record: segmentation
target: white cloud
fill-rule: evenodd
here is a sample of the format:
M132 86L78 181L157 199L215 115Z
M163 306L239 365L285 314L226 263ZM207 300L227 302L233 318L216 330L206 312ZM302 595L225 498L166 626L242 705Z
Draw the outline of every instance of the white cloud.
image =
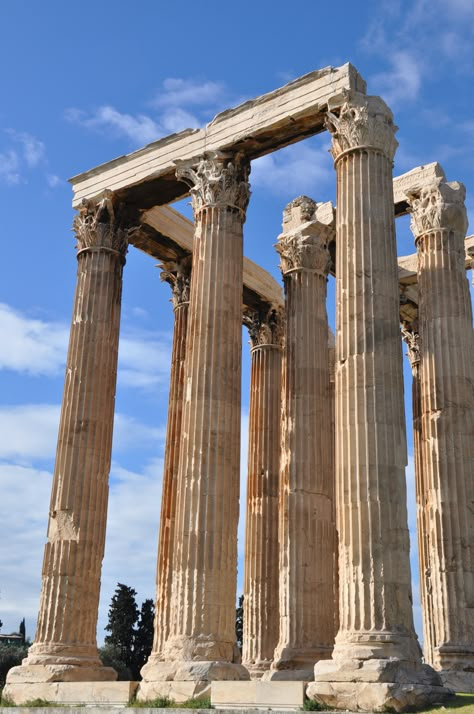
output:
M211 119L220 110L233 103L223 82L177 78L168 78L163 81L162 86L148 105L153 109L153 115L142 113L136 114L124 113L109 105L101 106L93 112L88 113L77 108L68 108L65 113L66 120L81 126L111 136L128 138L133 144L140 145L149 143L169 134L181 131L188 128L198 128ZM194 107L193 113L188 110L189 106Z
M0 302L0 333L2 337L0 344L0 369L9 370L33 376L54 376L60 374L64 368L67 350L69 327L61 322L47 322L43 320L31 318L6 304ZM146 388L150 386L166 383L169 378L171 345L171 334L146 331L128 334L125 327L120 337L118 373L118 381L122 386Z
M36 459L50 458L54 456L58 430L60 406L51 404L26 404L22 405L0 407L0 459L19 459L23 461L29 461Z
M371 77L371 85L377 93L381 94L383 98L391 108L395 108L404 103L416 100L419 94L422 84L423 66L418 58L408 51L399 51L394 53L390 53L389 60L391 66L389 70L376 74Z
M0 561L2 565L2 576L0 588L0 616L4 624L1 631L8 633L17 629L22 617L26 618L27 635L33 638L38 607L41 578L41 567L46 530L52 476L49 472L8 463L0 463L0 485L1 489L0 510L0 519L2 535L0 539Z
M216 105L221 104L226 91L224 82L215 81L201 81L189 79L177 78L168 78L163 81L162 88L153 101L154 107L181 107L191 105Z
M0 333L2 337L0 344L0 369L12 370L30 375L55 375L65 362L68 337L67 327L59 323L49 323L42 320L30 318L6 304L0 302Z
M251 186L264 188L279 196L289 194L293 196L307 194L318 200L318 194L321 195L321 186L334 181L334 173L332 165L332 160L325 148L321 149L312 147L308 142L300 142L272 154L269 154L252 161Z
M46 178L47 183L50 188L55 188L60 185L62 184L62 180L57 175L53 174L48 174L47 173Z
M67 119L72 122L90 129L96 130L102 133L108 133L112 130L116 136L124 136L139 144L146 144L157 140L162 134L162 129L152 118L144 114L133 115L120 112L112 106L105 105L98 108L94 114L88 115L83 111L73 108L68 109L65 114Z
M33 168L45 160L46 156L45 147L44 143L32 135L26 132L19 132L13 129L7 129L6 132L15 142L21 144L23 157L28 167Z
M4 182L8 185L14 185L20 183L20 164L18 156L15 151L10 149L0 154L0 182Z

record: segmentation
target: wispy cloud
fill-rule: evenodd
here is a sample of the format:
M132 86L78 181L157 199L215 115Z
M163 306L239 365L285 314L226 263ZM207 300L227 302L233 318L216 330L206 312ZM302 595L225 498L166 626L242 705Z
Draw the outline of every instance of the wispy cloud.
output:
M104 134L109 134L111 130L114 136L118 137L125 136L134 143L143 144L149 143L159 138L162 134L162 129L152 118L143 114L133 115L120 112L112 106L105 105L98 108L95 113L89 115L84 111L72 108L67 110L65 114L67 120L88 129L92 129Z
M90 112L75 108L66 109L65 115L67 120L88 129L118 138L125 137L133 144L140 145L149 143L169 134L189 128L198 128L213 118L214 114L232 103L232 99L223 82L218 81L177 78L166 78L148 105L152 112L133 114L121 111L115 107L108 105L101 106Z
M8 185L14 185L20 183L20 161L17 152L11 149L10 149L0 154L0 182L4 182Z
M32 376L53 376L60 375L64 368L68 343L69 327L66 323L35 319L8 305L0 302L0 332L4 338L0 341L0 369L8 370ZM127 330L125 325L120 338L119 351L118 376L119 384L128 387L146 388L154 385L165 384L169 377L172 334L147 330Z
M371 85L375 91L381 94L390 107L395 108L404 102L416 100L419 94L422 83L423 67L419 59L414 56L414 54L408 51L398 51L389 56L390 68L386 71L376 74L371 77Z
M470 56L474 34L474 4L469 0L454 0L448 4L441 0L416 0L412 4L382 0L377 6L361 43L362 50L377 58L382 69L368 77L369 92L379 92L394 109L406 103L412 103L420 98L423 85L440 81L440 75L448 68L450 73L474 73L472 62L459 62L461 56Z
M196 106L201 105L214 107L220 104L227 93L225 83L221 81L216 81L175 78L166 78L163 82L161 89L157 92L155 97L152 102L153 106L158 107L171 107Z
M334 173L331 158L327 150L329 146L317 147L306 141L288 147L275 153L266 155L252 162L251 183L253 187L263 188L279 196L287 196L289 200L299 194L308 194L318 200L323 187L334 180Z

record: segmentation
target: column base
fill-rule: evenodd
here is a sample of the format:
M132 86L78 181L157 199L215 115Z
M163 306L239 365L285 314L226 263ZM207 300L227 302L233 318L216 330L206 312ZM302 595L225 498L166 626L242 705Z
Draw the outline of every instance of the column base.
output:
M177 662L155 661L149 661L142 669L143 680L140 682L137 697L138 701L145 701L155 699L159 697L167 697L181 703L190 698L205 698L210 697L212 680L237 681L250 679L249 672L242 665L224 661L181 661Z
M310 684L307 690L307 697L325 706L347 709L353 711L385 711L390 709L397 712L402 712L412 708L419 708L436 703L441 703L453 695L453 691L444 687L438 674L429 666L392 658L392 659L349 660L345 662L323 661L317 663L314 669L314 682Z
M23 664L15 667L9 670L6 681L6 685L46 683L71 682L94 682L117 681L117 673L110 667L106 667L100 664L92 667L67 664L29 664L27 658Z
M328 660L331 656L333 648L328 646L320 646L311 649L307 648L277 647L274 660L269 671L264 676L264 681L304 681L308 682L313 680L313 673L315 663L321 660Z
M459 693L474 693L474 671L450 670L442 670L437 672L442 680L444 686Z
M251 680L258 680L262 678L270 669L273 660L260 660L253 662L244 662L242 663L249 673Z

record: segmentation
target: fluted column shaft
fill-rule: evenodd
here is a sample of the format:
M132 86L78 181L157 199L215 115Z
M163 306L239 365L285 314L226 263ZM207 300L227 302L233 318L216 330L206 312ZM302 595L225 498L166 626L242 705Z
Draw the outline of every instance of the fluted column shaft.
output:
M420 370L424 484L425 521L428 532L428 559L433 621L430 659L435 667L442 670L470 671L471 691L474 684L474 521L472 508L474 501L474 342L471 301L464 263L464 239L467 223L464 201L465 191L461 183L440 183L423 190L419 199L412 199L412 228L415 235L418 255L419 327L422 352Z
M393 127L386 110L371 97L367 115L361 111L362 133L346 140L345 119L357 133L356 121L349 115L329 119L337 173L337 264L336 268L337 316L336 356L336 418L340 599L340 625L335 654L370 659L380 647L383 652L405 657L416 651L413 623L405 480L406 452L399 315L399 295L393 210L392 159L396 144ZM377 144L376 125L383 134L384 143Z
M279 554L278 527L281 400L282 339L283 317L282 311L272 310L263 315L257 310L245 312L244 322L249 329L251 341L251 359L247 498L244 572L243 637L242 663L251 673L252 677L257 677L270 667L279 632L278 561Z
M74 226L78 241L78 268L57 449L53 481L47 543L45 547L40 605L35 641L25 662L29 665L59 665L56 680L62 680L70 666L83 667L85 680L115 678L113 670L103 668L97 654L96 637L101 569L104 550L114 414L123 266L127 247L126 231L119 225L119 218L110 198L105 198L100 204L85 203L75 220ZM100 668L101 672L95 674L92 668Z
M420 594L422 609L424 653L424 658L427 663L432 664L432 650L433 606L431 580L429 564L428 531L426 519L426 498L427 492L423 467L422 437L421 400L420 367L420 339L417 325L409 325L401 330L408 349L408 357L410 361L412 372L412 403L413 441L415 476L416 512Z
M167 660L199 660L231 662L234 658L235 642L235 613L238 515L239 507L240 403L243 254L242 229L248 197L248 167L237 160L209 157L192 166L185 165L178 168L178 176L190 183L195 217L195 233L185 368L185 387L178 482L176 529L175 569L172 592L173 608L165 654Z
M334 640L334 573L336 536L334 514L334 485L332 465L332 441L329 435L331 408L330 398L328 328L326 309L327 276L330 263L328 243L334 237L333 210L330 204L317 204L302 196L287 207L284 216L284 233L278 238L277 249L281 258L281 268L284 279L286 313L284 355L281 477L280 486L280 634L271 669L282 670L302 671L301 678L306 679L316 661L330 656ZM319 207L326 217L318 216ZM280 672L273 678L282 678Z
M184 396L184 367L185 363L191 265L191 257L186 257L174 263L165 263L160 266L162 270L161 279L169 283L172 290L172 299L174 310L174 322L167 423L159 536L157 564L156 609L153 646L151 656L144 669L143 676L148 677L151 663L156 659L161 660L164 645L169 635L170 623L172 583L174 568L175 529L177 490L177 482L181 436L182 411Z

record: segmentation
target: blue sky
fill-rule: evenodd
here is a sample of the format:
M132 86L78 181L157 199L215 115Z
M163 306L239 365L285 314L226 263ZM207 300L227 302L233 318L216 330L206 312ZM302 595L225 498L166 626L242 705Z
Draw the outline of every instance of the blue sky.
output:
M0 269L0 611L4 633L16 629L25 615L28 635L34 635L47 516L76 267L69 177L182 128L202 126L221 110L268 91L316 68L353 62L368 84L368 94L382 94L394 112L400 146L396 156L395 175L437 159L450 179L466 183L471 227L474 231L474 105L473 79L474 5L471 0L415 0L411 2L322 3L243 0L233 5L217 1L168 3L149 0L83 0L79 5L58 0L0 0L0 200L2 220L2 257ZM101 642L108 605L117 580L137 588L139 599L154 596L155 565L173 316L168 285L162 285L153 260L131 249L125 270L117 404L107 539L98 634ZM303 193L318 201L335 200L335 182L327 133L256 161L251 168L252 197L245 226L245 253L279 279L278 262L273 245L281 228L282 209L290 200ZM244 334L243 365L243 475L245 462L248 397L248 337ZM396 223L400 255L415 250L406 218ZM410 458L407 480L413 494L413 466ZM333 299L327 305L333 322ZM189 207L183 202L179 207L189 215ZM406 386L411 379L406 363ZM407 428L411 452L411 426Z

